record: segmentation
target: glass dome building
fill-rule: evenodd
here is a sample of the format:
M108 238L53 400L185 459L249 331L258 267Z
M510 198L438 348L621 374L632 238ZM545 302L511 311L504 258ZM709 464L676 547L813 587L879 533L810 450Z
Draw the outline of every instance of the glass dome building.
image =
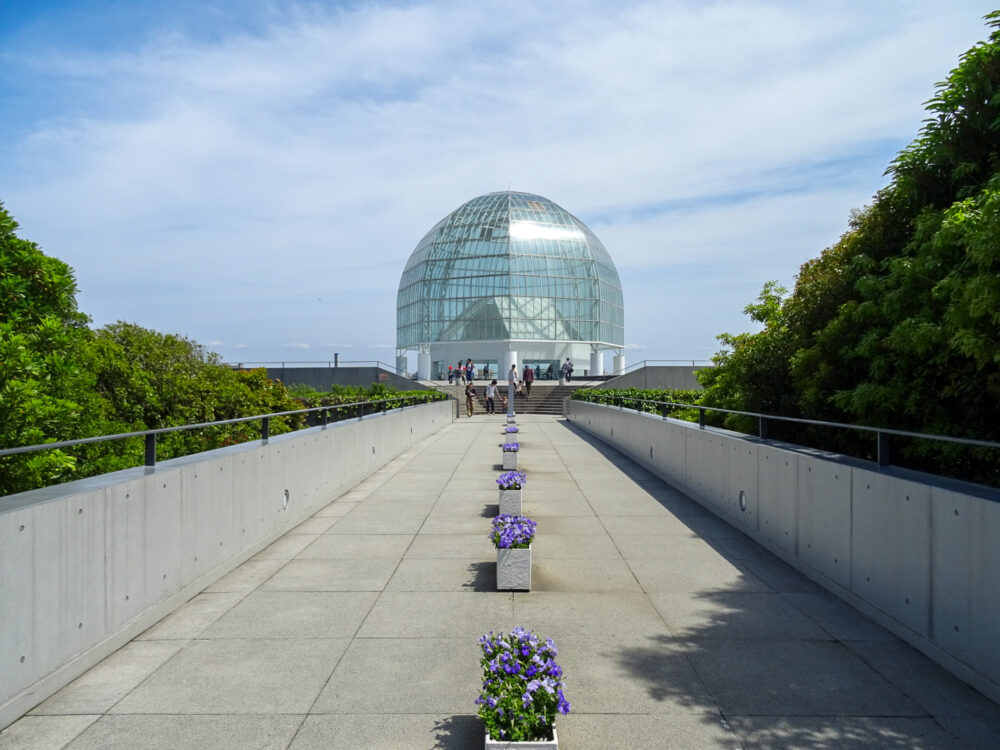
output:
M575 375L603 373L603 351L616 350L615 370L624 367L623 297L618 272L602 243L580 220L547 198L527 193L505 191L487 194L468 201L437 223L415 247L403 272L397 296L397 364L405 363L407 351L418 351L418 376L425 379L446 377L448 366L472 358L480 371L485 367L503 376L513 362L520 369L526 364L557 375L566 356L574 362Z

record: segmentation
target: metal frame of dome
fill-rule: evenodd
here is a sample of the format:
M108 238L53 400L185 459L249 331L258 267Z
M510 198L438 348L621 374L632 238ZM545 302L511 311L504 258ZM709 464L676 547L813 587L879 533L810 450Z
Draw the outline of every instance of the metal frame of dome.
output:
M621 350L624 343L624 311L620 280L613 263L602 243L580 220L547 198L527 193L506 191L486 194L470 200L438 222L415 247L402 274L397 297L397 355L413 350L431 356L433 348L446 363L458 357L490 357L491 353L519 351L536 359L561 361L564 356L579 357L609 349Z

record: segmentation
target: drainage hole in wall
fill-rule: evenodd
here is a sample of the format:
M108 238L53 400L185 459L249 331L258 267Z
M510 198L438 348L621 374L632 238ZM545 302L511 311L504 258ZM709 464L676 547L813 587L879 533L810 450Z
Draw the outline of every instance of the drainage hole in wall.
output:
M372 449L372 453L374 456L375 452L375 448L373 445Z
M129 601L129 595L126 595L125 597L125 601Z
M959 632L959 627L960 626L956 625L954 627L955 632Z
M835 557L835 564L839 564L839 559Z
M958 509L955 509L954 511L954 515L957 516L959 515L959 513Z
M83 508L79 508L78 510L78 514L82 514L83 512Z
M742 511L746 511L747 507L747 500L745 492L741 490L739 493L739 506Z
M20 524L19 531L23 532L25 530L25 526Z
M908 606L910 604L910 600L909 598L905 598L905 602Z
M25 657L22 655L19 660L22 665L25 661Z
M162 577L163 580L166 580L167 576L167 574L163 574Z
M287 509L290 497L290 494L288 489L283 490L282 503L282 510Z
M84 623L80 622L78 624L78 629L82 629Z
M870 577L866 577L866 582L869 582L870 584Z

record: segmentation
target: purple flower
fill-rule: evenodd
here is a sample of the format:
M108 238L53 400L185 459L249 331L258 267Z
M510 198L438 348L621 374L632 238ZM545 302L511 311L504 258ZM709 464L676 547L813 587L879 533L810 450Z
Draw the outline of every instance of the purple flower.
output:
M564 685L559 678L551 676L553 672L561 675L561 670L551 658L556 646L550 639L541 640L532 632L517 626L508 634L491 632L479 639L483 653L481 661L484 671L483 688L475 702L479 707L478 712L491 736L509 741L528 741L548 738L557 714L569 713L570 705L563 692ZM491 667L499 662L500 673L493 672Z
M519 444L516 442L506 442L501 445L503 452L515 452L519 450Z
M526 476L523 472L512 471L501 474L497 479L496 482L500 488L506 490L515 489L521 489L526 482Z
M492 523L492 529L489 537L495 547L502 549L521 549L530 547L538 523L526 517L507 514L502 514L495 517ZM518 638L516 634L512 632L511 636Z

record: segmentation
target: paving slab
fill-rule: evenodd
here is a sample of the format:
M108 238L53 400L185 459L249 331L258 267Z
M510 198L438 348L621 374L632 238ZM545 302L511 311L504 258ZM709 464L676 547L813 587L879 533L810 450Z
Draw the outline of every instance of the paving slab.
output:
M396 715L376 713L345 715L311 715L307 717L289 750L328 750L332 748L377 748L381 750L466 750L483 745L482 723L474 714L414 714Z
M377 598L376 592L317 592L257 590L251 593L201 634L204 639L259 638L288 639L350 637L358 628Z
M134 750L139 747L148 750L177 750L181 748L211 748L215 750L285 750L302 723L303 717L299 715L267 714L263 715L221 715L203 716L186 714L169 716L159 715L107 715L92 724L71 743L67 746L67 750Z
M495 592L495 580L492 590L484 593L464 592L387 592L380 597L358 632L358 637L373 638L477 638L491 630L508 631L514 627L512 593Z
M355 714L359 713L428 714L445 714L466 713L475 708L474 704L480 685L478 661L481 652L476 639L467 637L450 639L416 637L412 638L354 638L312 710L317 713Z
M12 724L0 733L0 750L56 750L64 747L94 722L101 718L100 714L88 715L84 714L78 715L67 714L52 716L39 716L31 715L25 716Z
M190 639L198 636L234 606L246 595L242 592L203 592L189 601L186 605L165 618L139 636L136 641L151 640Z
M110 710L115 714L284 714L308 712L349 644L349 639L307 639L274 637L266 639L224 639L192 642Z
M823 641L717 640L690 640L685 643L684 652L717 701L724 715L811 716L927 716L926 712L900 690L841 644Z
M300 591L325 592L342 591L381 591L393 574L398 563L396 559L377 558L373 559L303 559L299 558L288 562L283 568L262 585L261 589L265 591Z
M791 750L795 748L814 748L820 750L868 750L873 747L882 750L953 750L964 746L961 740L929 718L867 717L755 717L733 716L728 718L730 725L748 750Z
M297 555L296 560L318 559L337 560L398 559L402 557L415 538L415 534L326 534L317 538Z
M56 693L30 713L38 715L80 714L101 714L107 711L182 648L184 642L156 642L134 641L116 652Z

